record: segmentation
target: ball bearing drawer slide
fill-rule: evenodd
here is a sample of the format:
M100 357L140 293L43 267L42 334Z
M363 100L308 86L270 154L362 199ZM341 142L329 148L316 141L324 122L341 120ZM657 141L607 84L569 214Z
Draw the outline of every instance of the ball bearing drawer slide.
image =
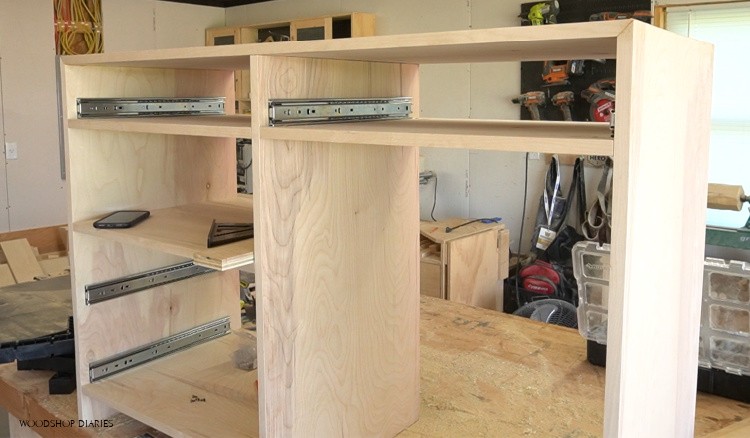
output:
M77 118L112 117L174 116L183 115L222 115L225 111L225 97L212 97L208 98L77 98Z
M411 115L412 101L411 97L397 97L393 98L334 99L275 99L269 100L269 125L305 124L388 119L407 118Z
M196 265L192 262L186 262L153 270L115 279L109 281L87 285L85 286L86 304L89 305L116 298L125 295L193 277L204 274L216 272L212 269Z
M92 362L89 367L89 380L93 382L175 352L186 349L205 342L225 335L230 332L229 316L223 318L201 325L185 331L107 358Z

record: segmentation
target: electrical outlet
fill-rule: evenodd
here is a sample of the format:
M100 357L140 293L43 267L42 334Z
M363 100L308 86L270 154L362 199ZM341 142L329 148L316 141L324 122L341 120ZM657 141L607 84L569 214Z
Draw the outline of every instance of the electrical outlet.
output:
M538 152L529 152L529 159L532 160L540 160L541 158L541 154Z
M17 143L13 142L6 142L5 147L6 159L9 160L14 160L18 159L18 147Z

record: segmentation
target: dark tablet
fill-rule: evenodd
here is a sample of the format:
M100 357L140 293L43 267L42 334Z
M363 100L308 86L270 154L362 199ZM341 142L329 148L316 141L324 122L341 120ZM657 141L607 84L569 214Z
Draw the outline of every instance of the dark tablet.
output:
M150 211L143 211L123 210L114 212L97 221L92 225L96 228L129 228L141 222L150 216Z

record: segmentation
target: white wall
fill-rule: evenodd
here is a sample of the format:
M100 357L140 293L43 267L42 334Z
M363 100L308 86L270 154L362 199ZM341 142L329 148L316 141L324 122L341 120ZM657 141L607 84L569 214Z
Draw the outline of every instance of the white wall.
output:
M152 0L102 0L102 11L104 31L104 52L164 48L201 46L205 45L205 29L209 27L223 27L225 22L225 9L219 8Z
M67 221L66 181L61 178L56 98L57 94L52 0L0 0L0 130L6 142L18 143L18 160L4 160L0 166L0 232L63 224ZM200 46L204 44L205 27L224 26L225 9L150 0L102 0L102 6L105 52L172 47Z
M297 18L354 12L371 12L376 14L376 33L381 35L513 26L519 25L520 2L516 0L381 0L377 1L361 0L276 0L272 2L228 8L226 18L228 26L289 20ZM524 170L524 154L512 153L422 148L424 170L434 170L438 176L438 191L435 218L440 219L451 217L502 217L511 231L511 242L513 249L517 246L523 200ZM421 91L422 116L431 117L519 119L519 108L509 100L520 93L520 63L487 64L433 65L423 66L421 70ZM525 229L530 230L529 224L535 214L542 185L544 162L531 160L530 164L529 193ZM429 219L432 206L434 184L430 183L421 187L421 219Z
M2 125L5 142L14 142L18 144L18 160L5 160L5 175L0 175L0 192L4 192L0 199L0 231L17 230L66 223L66 208L65 183L61 178L57 120L55 58L53 19L53 2L44 0L19 1L15 0L0 0L0 82L2 86Z

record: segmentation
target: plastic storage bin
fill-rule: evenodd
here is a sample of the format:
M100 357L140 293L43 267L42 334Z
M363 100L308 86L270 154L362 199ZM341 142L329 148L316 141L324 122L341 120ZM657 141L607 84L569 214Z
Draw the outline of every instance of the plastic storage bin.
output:
M747 262L729 261L713 258L706 258L704 266L703 293L699 347L698 390L750 403L750 266ZM599 245L594 242L579 242L572 249L574 274L578 284L579 301L578 310L579 332L587 341L587 358L592 364L606 366L607 308L609 285L610 249L609 244Z

